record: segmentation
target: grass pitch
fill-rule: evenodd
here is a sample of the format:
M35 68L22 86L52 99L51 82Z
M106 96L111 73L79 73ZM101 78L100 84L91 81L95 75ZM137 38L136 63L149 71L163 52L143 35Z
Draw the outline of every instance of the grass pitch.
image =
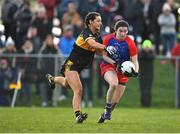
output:
M66 132L73 133L123 133L130 132L147 133L151 132L156 133L156 132L167 133L173 132L180 133L180 111L176 109L152 109L130 108L122 108L116 109L113 113L111 121L107 121L103 124L98 124L97 121L99 117L103 110L103 108L87 108L82 110L88 112L89 116L87 120L82 124L76 124L75 122L74 115L71 108L13 108L15 109L7 108L0 108L0 133L25 133L23 132L30 133L39 133L37 132L46 133L64 133Z

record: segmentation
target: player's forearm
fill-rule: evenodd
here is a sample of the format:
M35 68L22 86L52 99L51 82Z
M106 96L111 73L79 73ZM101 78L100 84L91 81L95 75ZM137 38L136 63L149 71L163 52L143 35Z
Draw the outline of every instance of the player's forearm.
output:
M136 62L133 62L135 66L135 72L139 72L139 64L136 60Z
M114 65L116 62L109 57L108 58L107 54L103 53L103 59L110 64Z
M97 42L94 42L90 44L90 46L96 49L104 50L105 49L105 45L103 45Z
M105 45L101 44L97 42L93 39L91 38L92 39L88 39L87 42L89 45L91 47L95 49L105 50L103 49L105 49Z
M135 66L135 72L139 72L139 65L137 55L133 56L132 55L131 59Z

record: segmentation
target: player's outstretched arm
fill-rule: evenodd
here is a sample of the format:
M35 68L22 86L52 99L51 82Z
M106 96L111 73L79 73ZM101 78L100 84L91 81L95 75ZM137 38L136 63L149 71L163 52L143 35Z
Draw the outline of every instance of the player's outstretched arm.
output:
M87 42L89 45L91 47L95 49L105 50L106 47L102 44L97 42L92 38L90 39L88 39Z
M133 71L138 72L139 72L139 65L138 61L137 54L131 57L131 61L133 62L135 66L135 70Z
M111 55L116 53L116 52L115 48L110 47L112 48L108 47L107 47L104 45L95 41L95 40L91 38L92 39L88 39L87 42L89 45L91 47L97 50L98 49L103 51L104 49L105 53L106 51L108 55Z

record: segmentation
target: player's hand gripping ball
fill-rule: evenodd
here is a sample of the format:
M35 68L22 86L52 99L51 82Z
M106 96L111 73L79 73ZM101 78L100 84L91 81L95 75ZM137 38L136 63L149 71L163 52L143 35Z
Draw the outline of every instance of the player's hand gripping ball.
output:
M127 61L123 62L119 68L123 74L127 77L137 77L138 75L137 71L136 73L135 70L135 65L130 61Z

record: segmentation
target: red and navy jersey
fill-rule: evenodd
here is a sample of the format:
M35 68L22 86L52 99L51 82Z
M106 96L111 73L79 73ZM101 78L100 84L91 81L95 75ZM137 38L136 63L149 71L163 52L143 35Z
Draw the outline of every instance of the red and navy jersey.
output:
M120 40L115 37L115 33L111 33L113 34L110 34L104 37L103 44L107 46L114 46L116 48L117 52L118 53L114 55L113 54L111 58L116 61L117 64L121 64L125 61L130 60L130 56L131 57L137 54L138 53L136 45L132 39L128 36L123 40ZM104 64L106 63L104 60Z

